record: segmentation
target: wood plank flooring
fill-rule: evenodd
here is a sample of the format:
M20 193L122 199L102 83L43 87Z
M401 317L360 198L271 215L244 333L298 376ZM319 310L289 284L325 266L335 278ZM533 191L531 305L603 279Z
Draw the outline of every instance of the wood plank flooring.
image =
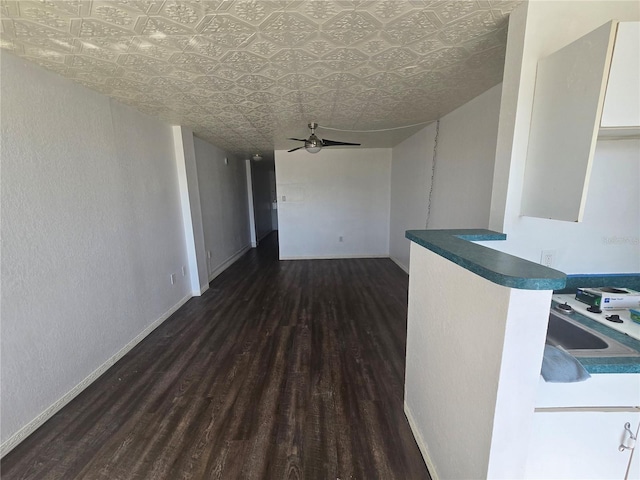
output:
M275 232L214 280L201 298L192 299L73 401L0 461L2 479L386 479L430 479L403 412L403 390L408 276L388 259L277 261L277 237Z

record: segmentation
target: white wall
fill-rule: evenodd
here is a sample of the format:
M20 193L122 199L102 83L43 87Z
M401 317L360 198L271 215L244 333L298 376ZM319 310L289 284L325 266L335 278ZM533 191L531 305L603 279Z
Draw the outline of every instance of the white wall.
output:
M310 154L304 150L290 153L283 151L275 151L279 225L280 258L324 258L389 256L389 218L391 149L337 149L327 148L316 154Z
M194 137L194 142L204 239L209 279L211 279L240 255L250 248L245 161L237 158L201 139Z
M262 160L262 161L252 161L252 173L253 195L256 233L258 241L262 239L273 230L272 204L271 179L275 167L273 162Z
M107 367L121 349L129 347L188 298L190 286L180 269L187 265L171 127L4 52L0 56L2 168L1 189L2 245L1 300L1 338L2 440L4 449L38 423L38 415L56 410L55 402L69 400L69 393L97 370ZM176 285L170 285L170 273L177 273Z
M414 243L411 247L405 389L405 411L415 437L433 477L445 479L522 478L527 453L526 440L532 428L534 407L545 337L551 291L514 289L495 284ZM464 284L464 295L459 289Z
M189 274L192 292L193 296L201 296L209 287L208 260L206 254L203 221L198 180L198 176L193 133L190 129L179 125L172 127L174 138L174 145L184 231L188 263Z
M435 123L424 128L396 146L392 150L391 184L390 193L390 224L389 241L390 257L408 273L409 269L409 251L410 241L405 238L405 231L412 229L424 229L426 223L428 199L431 180L431 175L435 130Z
M253 248L257 247L256 224L254 206L253 188L252 171L252 161L246 158L245 163L246 187L247 197L247 205L249 224L249 236L251 247Z
M640 153L637 140L618 142L599 142L595 154L584 219L580 224L519 216L537 64L539 59L561 48L612 19L623 21L640 21L640 8L636 1L594 1L590 2L568 1L548 2L536 0L520 6L511 14L500 115L490 222L490 228L507 233L508 239L496 248L539 263L542 249L556 250L553 267L568 273L627 273L640 271L640 223L638 191L638 160Z
M441 118L431 217L428 227L436 229L465 228L484 228L488 227L490 207L501 91L501 85L497 85L445 116Z
M531 217L519 217L509 227L507 240L497 245L486 245L535 262L540 262L542 249L554 251L553 268L569 273L631 273L640 272L640 191L637 186L640 175L640 139L599 141L596 148L583 221L579 223L558 221Z
M438 140L436 166L429 228L437 229L460 228L487 228L489 221L501 88L498 84L441 119ZM435 130L435 124L431 124L405 141L393 148L391 190L390 256L407 271L409 263L409 241L403 235L407 229L425 229L429 191L431 180Z

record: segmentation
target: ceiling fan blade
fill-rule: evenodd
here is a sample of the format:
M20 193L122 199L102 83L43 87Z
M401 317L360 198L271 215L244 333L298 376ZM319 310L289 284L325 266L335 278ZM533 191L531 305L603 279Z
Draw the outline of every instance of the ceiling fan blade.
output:
M288 150L288 153L304 148L304 146L300 146L302 147L293 148L295 149Z
M326 139L322 139L322 144L327 147L330 146L338 146L342 145L353 146L358 146L362 145L358 143L354 143L335 141Z
M308 141L305 139L289 138L287 139L289 140L300 141L304 142Z

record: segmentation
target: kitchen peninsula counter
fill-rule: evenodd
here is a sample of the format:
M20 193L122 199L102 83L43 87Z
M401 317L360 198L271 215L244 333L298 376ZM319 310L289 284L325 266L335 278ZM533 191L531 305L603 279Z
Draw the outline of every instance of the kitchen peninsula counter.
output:
M532 431L537 389L539 381L552 293L566 285L566 274L472 242L477 241L499 241L507 239L504 234L482 229L464 230L409 230L405 237L411 240L409 282L405 383L405 413L433 478L519 478L528 457L520 442ZM460 438L473 438L473 447L460 457Z
M405 235L411 241L496 284L518 289L539 290L558 290L564 288L566 281L566 275L562 272L531 262L515 256L472 243L476 241L498 241L507 239L505 234L483 229L452 229L448 230L408 230Z

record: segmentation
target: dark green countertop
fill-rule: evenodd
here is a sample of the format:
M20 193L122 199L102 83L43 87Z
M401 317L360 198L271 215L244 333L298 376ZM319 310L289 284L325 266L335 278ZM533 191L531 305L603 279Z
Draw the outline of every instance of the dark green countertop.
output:
M506 240L505 234L483 229L453 229L449 230L407 230L405 236L411 241L429 250L494 283L511 288L531 290L559 290L565 286L566 275L562 272L514 256L472 243L474 241Z
M600 273L598 274L568 274L566 286L556 293L568 293L575 294L577 288L592 287L599 287L606 286L613 287L630 288L634 290L640 291L640 273L614 273L604 274Z

